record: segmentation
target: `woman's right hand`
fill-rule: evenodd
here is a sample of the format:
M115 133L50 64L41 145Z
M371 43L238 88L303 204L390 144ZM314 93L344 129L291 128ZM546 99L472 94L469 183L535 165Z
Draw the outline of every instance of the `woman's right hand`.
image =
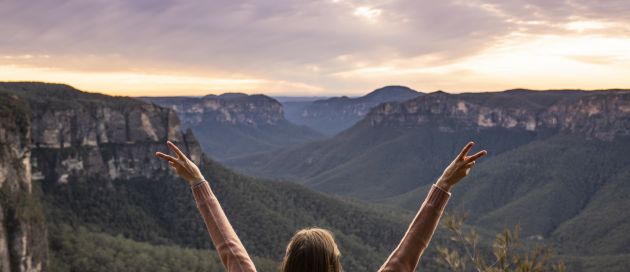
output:
M437 186L446 191L450 191L451 188L462 179L469 174L470 170L475 164L476 159L486 155L487 151L483 150L471 156L467 156L467 154L473 146L475 142L469 142L463 149L460 153L450 164L444 171L436 184Z
M168 162L171 168L182 178L191 186L201 182L206 181L199 169L191 160L187 158L179 148L171 142L167 140L167 146L176 154L177 158L168 155L161 152L157 152L154 154L158 157L163 159Z

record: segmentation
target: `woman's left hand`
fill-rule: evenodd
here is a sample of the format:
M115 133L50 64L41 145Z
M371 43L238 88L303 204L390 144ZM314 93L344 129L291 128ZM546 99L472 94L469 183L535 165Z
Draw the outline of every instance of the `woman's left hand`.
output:
M439 181L435 184L442 189L450 192L451 187L453 186L466 176L468 175L472 167L474 166L477 159L487 154L487 151L483 150L471 156L467 156L467 154L473 146L475 142L469 142L463 149L460 153L450 164L444 171L442 175L438 180Z
M167 146L176 154L177 158L168 155L161 152L157 152L154 154L158 157L163 159L168 162L171 168L182 178L191 186L196 184L205 180L204 176L202 174L199 169L191 160L187 158L179 148L171 142L167 140Z

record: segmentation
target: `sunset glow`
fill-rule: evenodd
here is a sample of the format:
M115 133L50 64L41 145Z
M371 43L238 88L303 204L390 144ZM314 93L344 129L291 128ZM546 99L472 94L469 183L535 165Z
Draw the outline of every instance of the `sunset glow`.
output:
M564 88L596 89L611 88L630 88L630 22L625 14L630 13L630 4L623 1L611 1L599 6L588 1L571 1L567 4L529 3L523 6L522 1L445 1L438 3L427 1L332 1L295 3L272 1L257 5L235 1L218 1L211 4L199 1L134 1L133 5L123 0L94 3L68 1L62 4L47 0L42 5L25 7L24 1L8 1L0 12L0 33L6 38L0 45L0 81L40 81L66 83L81 89L119 95L199 95L232 91L278 95L357 95L388 84L406 85L420 91L444 90L451 92L474 91L493 91L514 88L551 89Z

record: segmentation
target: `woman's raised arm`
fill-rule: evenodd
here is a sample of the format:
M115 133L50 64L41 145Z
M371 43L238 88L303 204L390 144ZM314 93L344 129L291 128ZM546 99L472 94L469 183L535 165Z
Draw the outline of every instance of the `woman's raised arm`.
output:
M469 142L458 155L444 171L442 175L432 187L400 243L379 270L383 272L410 272L415 270L421 256L428 245L441 217L450 196L450 189L458 182L467 175L477 159L487 154L485 150L477 153L471 156L466 155L475 143Z
M205 179L197 166L185 156L181 150L171 142L169 140L166 145L175 153L176 157L170 156L160 152L156 152L156 156L163 159L168 162L171 168L191 186L196 204L205 222L209 234L225 268L230 272L251 271L256 271L255 267L252 261L228 220L218 201L214 195L208 183Z

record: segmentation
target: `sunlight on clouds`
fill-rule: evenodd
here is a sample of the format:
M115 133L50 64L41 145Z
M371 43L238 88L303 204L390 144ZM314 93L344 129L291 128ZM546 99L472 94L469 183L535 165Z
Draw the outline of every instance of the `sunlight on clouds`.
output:
M630 72L630 39L622 38L587 36L565 37L548 35L540 36L523 35L519 37L512 37L480 54L455 65L457 67L471 70L488 80L495 80L522 87L535 88L606 88L628 86L627 76Z
M381 9L377 9L365 6L360 6L362 7L358 7L354 10L353 14L358 17L364 18L371 22L377 22L378 17L382 14L382 10Z
M6 55L2 56L2 59L7 60L22 60L41 59L50 59L50 56L48 55L35 55L27 54L24 54L20 55Z
M102 92L115 95L148 96L171 95L203 95L211 93L233 92L258 93L268 90L281 93L296 89L303 90L307 93L314 93L321 92L320 88L305 84L286 81L278 81L262 79L232 78L219 78L196 76L175 76L166 74L117 72L107 73L95 73L59 70L47 68L22 67L14 65L0 65L0 81L8 80L13 81L37 81L66 83L83 90Z
M478 7L496 16L503 18L509 18L510 16L500 9L495 5L488 3L484 3L478 6Z
M394 83L420 87L425 90L444 89L450 91L500 90L518 87L539 89L560 88L612 88L628 86L627 76L630 71L630 38L589 35L561 36L513 33L495 42L483 51L455 62L442 63L440 53L422 55L417 57L392 59L379 63L374 63L350 54L337 55L333 60L349 64L350 69L327 73L322 66L315 63L304 65L305 71L316 76L311 83L244 76L235 77L215 76L195 73L185 74L168 71L128 71L118 72L65 70L57 68L40 68L11 64L38 58L50 58L50 56L29 54L0 56L8 64L0 64L0 80L16 80L59 82L68 83L81 89L120 95L202 95L213 92L235 92L281 94L291 94L298 90L301 94L315 95L330 91L318 85L318 80L332 80L338 82L361 82L363 87L349 88L344 90L359 93L364 92L364 88ZM597 24L579 24L573 28L593 29Z
M576 21L565 24L565 29L575 31L582 32L588 30L594 30L605 29L611 27L610 23L601 22L597 21Z
M335 59L342 62L345 62L349 60L353 57L351 54L345 54L341 55L338 55Z
M410 58L388 60L388 61L371 66L367 65L365 61L355 61L354 64L355 69L342 71L330 74L333 77L348 79L364 79L372 77L392 77L414 75L414 74L434 72L444 72L444 67L449 67L446 65L435 65L433 64L438 63L441 58L440 54L428 54L422 56Z
M568 71L578 68L571 57L576 55L587 56L615 56L611 60L616 66L630 68L630 39L626 38L600 37L565 37L549 35L539 36L517 34L492 47L485 52L471 58L463 63L490 72L501 72L503 68L512 67L524 72L543 71L558 68Z
M388 66L373 66L369 67L365 67L347 71L335 73L330 76L348 79L357 77L359 78L375 76L375 75L388 76L404 73L403 69L398 69L394 67Z
M518 87L539 89L560 88L608 88L627 87L630 73L630 39L598 36L565 36L513 34L480 53L456 62L442 65L436 64L429 55L423 58L393 60L379 64L335 73L330 76L346 80L372 80L376 78L394 78L399 81L416 83L434 90L457 86L457 91L500 90Z

